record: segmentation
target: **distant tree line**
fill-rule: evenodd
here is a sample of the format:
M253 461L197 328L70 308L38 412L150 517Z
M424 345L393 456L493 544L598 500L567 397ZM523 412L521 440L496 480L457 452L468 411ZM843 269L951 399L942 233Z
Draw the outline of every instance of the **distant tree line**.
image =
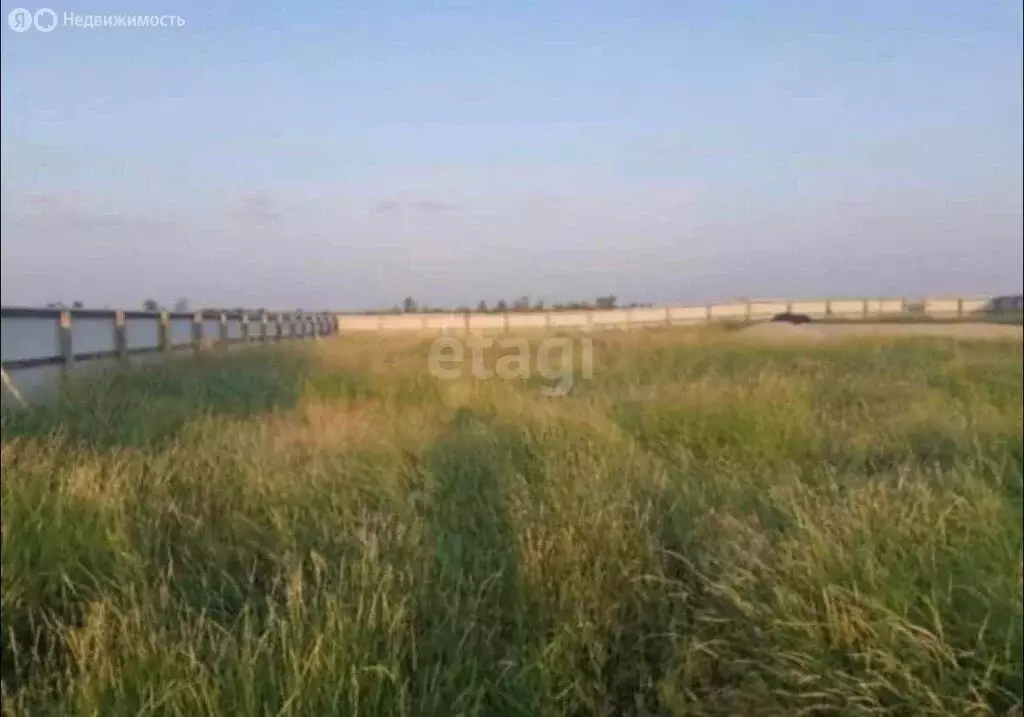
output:
M249 307L207 306L195 311L206 313L224 313L231 314L247 312L251 314L259 314L267 311L266 307L259 307L255 308ZM189 300L185 297L181 297L175 301L172 307L166 310L176 313L189 313L195 310L191 308ZM154 312L164 310L166 308L153 299L148 299L143 302L143 310ZM302 309L296 309L295 313L302 313Z
M413 297L407 297L399 304L388 310L369 310L364 313L371 314L415 314L462 313L501 314L508 312L521 313L533 313L549 311L602 310L621 308L633 308L648 307L652 304L634 303L620 305L614 295L600 296L591 302L586 300L557 303L546 306L544 301L531 301L528 296L521 296L511 302L501 299L490 306L486 300L481 300L474 308L464 305L456 307L431 306L417 303Z
M455 308L420 304L412 297L407 297L399 304L390 309L380 310L367 310L362 313L371 314L419 314L462 313L501 314L508 312L521 313L536 313L550 310L555 311L607 310L619 308L638 308L651 307L649 303L632 303L620 305L615 295L599 296L593 301L586 300L557 303L546 306L544 301L531 301L528 296L521 296L511 302L501 299L490 306L486 300L481 300L475 307L461 306ZM246 311L258 313L266 310L263 306L256 309L241 307L205 307L201 311L216 313L238 313ZM186 313L191 311L188 298L182 297L175 301L169 310L178 313ZM156 312L166 309L156 299L148 298L141 303L143 311ZM60 301L48 303L47 308L63 308L82 309L85 305L80 301L75 301L69 306ZM295 313L303 313L303 309L296 309Z
M141 304L141 310L151 312L159 312L165 310L176 313L188 313L192 311L189 300L185 297L181 297L169 306L165 306L155 299L149 298L144 300ZM266 310L262 307L256 309L241 307L205 307L200 311L219 313L236 313L245 311L254 312L261 312ZM82 309L86 307L83 302L76 300L69 305L61 301L47 303L47 308L68 309ZM296 313L301 313L302 309L297 309Z
M76 300L69 305L61 301L51 302L46 305L47 308L69 309L85 309L84 301ZM157 312L165 309L157 300L149 298L142 302L142 309L145 311ZM185 312L189 311L189 303L187 298L181 297L173 304L173 308L168 310L176 312Z

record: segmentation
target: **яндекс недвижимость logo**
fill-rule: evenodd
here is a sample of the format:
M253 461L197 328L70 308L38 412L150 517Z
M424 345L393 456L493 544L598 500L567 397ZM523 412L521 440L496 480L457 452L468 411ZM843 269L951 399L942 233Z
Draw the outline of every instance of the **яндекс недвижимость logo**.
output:
M52 31L57 25L58 20L56 12L48 8L42 8L33 12L23 8L17 8L8 13L8 24L10 29L16 32L25 32L34 28L39 31L44 33Z
M13 32L24 33L34 29L39 32L48 33L52 31L59 25L76 29L113 28L162 28L185 27L185 19L177 15L134 15L112 14L83 14L72 12L65 12L60 16L51 8L43 8L33 11L23 8L15 8L8 13L8 26Z

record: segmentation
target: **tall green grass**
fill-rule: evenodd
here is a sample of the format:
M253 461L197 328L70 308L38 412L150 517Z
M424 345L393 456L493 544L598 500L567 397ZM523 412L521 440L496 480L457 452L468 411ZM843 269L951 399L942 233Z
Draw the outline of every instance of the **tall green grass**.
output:
M74 384L62 403L4 417L2 501L3 704L10 715L1001 715L1020 714L1024 679L1022 625L1022 351L1020 343L962 343L934 340L763 348L680 331L595 339L595 376L559 399L541 396L534 381L437 381L427 374L426 343L340 339L312 347L250 352L195 364L179 363Z

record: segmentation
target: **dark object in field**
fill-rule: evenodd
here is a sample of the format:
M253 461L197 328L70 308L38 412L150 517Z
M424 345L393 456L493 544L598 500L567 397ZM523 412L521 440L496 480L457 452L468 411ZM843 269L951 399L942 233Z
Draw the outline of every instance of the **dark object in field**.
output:
M803 324L811 322L811 318L805 314L796 314L787 311L773 316L771 321L780 322L786 322L794 324Z

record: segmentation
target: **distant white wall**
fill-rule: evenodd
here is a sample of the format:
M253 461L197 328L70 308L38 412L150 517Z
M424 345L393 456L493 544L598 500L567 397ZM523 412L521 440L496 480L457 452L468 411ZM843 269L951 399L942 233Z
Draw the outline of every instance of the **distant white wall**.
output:
M925 302L925 310L927 314L934 316L955 316L962 310L961 302L956 299L927 299Z
M342 315L338 317L338 326L341 331L375 331L379 330L382 317L373 315Z
M795 299L791 300L765 299L696 306L662 307L581 311L509 312L502 314L461 313L427 314L338 315L339 329L344 332L379 331L444 331L499 332L508 330L625 329L647 327L707 324L722 321L764 321L779 313L789 311L810 316L814 319L867 319L896 316L921 306L926 315L935 318L969 317L971 313L989 309L991 298L942 297L938 298Z
M732 303L730 304L712 305L710 314L712 319L733 320L742 320L747 317L748 307L748 303Z
M794 313L805 314L813 318L824 318L828 315L829 302L825 300L814 300L810 301L804 300L791 302L791 311Z
M672 307L668 309L670 320L673 325L678 324L689 324L707 322L707 308L703 306L700 307Z
M636 308L634 309L627 309L630 324L645 325L666 325L666 313L664 308Z
M470 314L470 326L472 331L486 331L490 332L503 330L505 326L504 316L499 314Z
M755 301L750 303L751 309L750 316L752 320L759 320L768 319L776 314L781 313L787 310L788 306L786 302L768 301Z
M573 328L586 327L589 320L587 311L568 311L566 312L551 312L551 328Z
M831 315L840 318L854 318L863 316L865 312L865 302L856 300L833 300L829 302L829 308ZM868 312L872 314L879 314L879 305L877 301L868 300Z

